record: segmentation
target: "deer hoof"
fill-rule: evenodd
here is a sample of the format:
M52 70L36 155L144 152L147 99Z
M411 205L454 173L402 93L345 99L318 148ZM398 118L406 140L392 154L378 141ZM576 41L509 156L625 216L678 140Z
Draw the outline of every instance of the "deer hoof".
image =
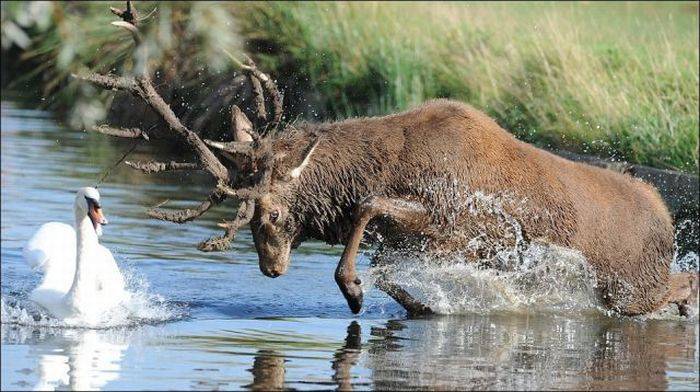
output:
M362 307L363 301L363 292L358 278L347 283L342 284L340 288L353 314L359 313Z

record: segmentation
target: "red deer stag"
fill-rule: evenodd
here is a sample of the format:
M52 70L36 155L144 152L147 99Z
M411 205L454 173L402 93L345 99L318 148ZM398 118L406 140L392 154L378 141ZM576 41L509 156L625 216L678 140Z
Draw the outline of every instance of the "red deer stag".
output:
M580 250L595 270L604 302L612 309L628 315L648 313L668 303L676 303L683 311L697 294L696 274L670 274L670 266L674 251L674 229L667 209L654 188L627 175L569 161L517 140L486 115L460 102L435 100L406 112L378 118L359 118L333 123L288 125L276 133L282 114L282 98L273 80L250 61L240 65L252 82L259 123L272 116L266 127L254 126L237 106L232 107L233 142L202 141L196 133L184 126L156 91L145 68L132 77L92 74L76 75L100 87L127 91L144 100L163 120L167 132L196 153L198 163L126 162L133 167L147 172L170 170L206 170L219 184L199 207L177 212L151 210L149 216L182 224L198 217L228 197L241 201L235 220L222 223L226 233L199 244L200 251L225 250L238 228L250 223L262 273L273 278L287 272L291 250L307 239L319 239L331 244L346 245L334 276L353 313L361 311L363 293L354 262L369 223L384 236L383 247L402 248L407 243L420 244L423 251L462 252L474 260L486 260L496 246L511 246L516 241L540 241ZM502 207L522 230L520 240L500 229L499 216L474 213L474 194L502 197ZM376 283L412 314L431 311L399 287L382 280ZM112 23L131 32L138 46L140 39L135 9L128 1L126 10L111 10L123 20ZM123 130L102 126L95 130L116 136L143 137L147 134L139 129ZM268 117L264 93L271 96L273 113Z

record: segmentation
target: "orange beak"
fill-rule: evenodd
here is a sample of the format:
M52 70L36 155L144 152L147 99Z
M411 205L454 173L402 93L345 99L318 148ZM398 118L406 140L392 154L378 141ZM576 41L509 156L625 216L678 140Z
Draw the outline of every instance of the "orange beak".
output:
M97 224L103 225L107 225L108 223L107 219L106 219L102 213L102 209L100 207L96 207L93 205L91 205L89 213L89 215L93 223L93 226L97 227Z

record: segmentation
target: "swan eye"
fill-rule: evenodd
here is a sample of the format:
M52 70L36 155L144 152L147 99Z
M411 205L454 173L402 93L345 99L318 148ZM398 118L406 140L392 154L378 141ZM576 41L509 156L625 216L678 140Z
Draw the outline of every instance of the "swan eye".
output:
M270 212L269 217L269 219L271 223L274 223L278 220L279 216L279 212L275 210L275 211Z

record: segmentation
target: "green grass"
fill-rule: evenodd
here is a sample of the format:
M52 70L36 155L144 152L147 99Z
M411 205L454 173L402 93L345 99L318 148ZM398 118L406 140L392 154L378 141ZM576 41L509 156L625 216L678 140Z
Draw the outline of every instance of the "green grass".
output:
M558 4L372 3L279 3L251 7L245 34L274 43L286 53L268 58L267 67L276 68L278 59L291 57L298 71L310 78L309 86L318 92L321 107L337 117L387 113L413 106L433 97L452 97L469 103L493 115L502 126L524 139L542 145L615 156L654 166L698 172L698 5L683 3L667 4Z
M320 112L322 119L391 113L439 96L459 99L489 113L505 128L525 140L544 146L615 157L653 166L698 173L698 3L429 3L279 3L240 3L191 5L179 3L161 3L156 17L145 26L155 47L164 46L170 50L154 51L154 68L174 72L175 96L188 98L196 107L202 98L202 85L211 86L230 78L234 71L219 48L235 51L240 41L265 69L291 86L286 99L299 112ZM54 86L62 85L65 73L81 64L99 68L116 61L122 69L129 69L128 37L108 32L109 25L91 23L82 14L66 13L71 23L55 19L48 32L33 34L34 42L25 52L25 58L41 59ZM93 94L74 88L66 100L91 105ZM80 5L85 13L107 19L102 5ZM72 57L63 54L66 36L77 35ZM149 3L139 2L141 10L151 10ZM95 54L94 46L106 49Z

